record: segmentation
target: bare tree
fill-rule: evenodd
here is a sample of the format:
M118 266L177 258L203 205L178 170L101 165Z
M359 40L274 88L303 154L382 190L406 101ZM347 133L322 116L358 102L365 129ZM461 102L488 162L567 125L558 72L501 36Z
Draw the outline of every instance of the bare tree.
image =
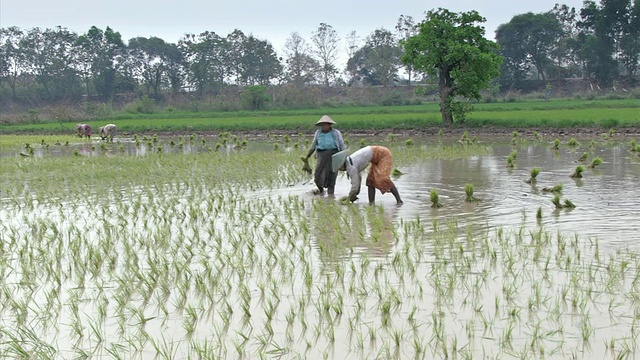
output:
M293 84L301 85L313 82L316 80L316 76L321 65L310 55L311 51L305 40L300 35L298 32L293 32L290 37L286 40L284 49L285 55L286 71L285 75L288 81L295 83Z
M330 81L334 78L338 71L334 63L335 63L340 38L332 26L324 23L321 23L315 32L313 32L312 41L315 47L313 51L320 63L320 72L324 85L328 87L330 85Z
M360 44L361 40L359 36L357 35L356 31L352 31L347 35L346 39L346 45L347 61L349 62L356 54L360 48ZM347 64L345 71L348 77L347 81L350 85L355 79L357 73L353 71Z
M406 41L412 36L416 35L418 32L414 21L412 17L410 16L401 15L398 19L395 29L397 34L398 39L401 41ZM411 84L412 77L413 71L413 66L410 64L405 64L405 70L407 74L408 78L408 83Z

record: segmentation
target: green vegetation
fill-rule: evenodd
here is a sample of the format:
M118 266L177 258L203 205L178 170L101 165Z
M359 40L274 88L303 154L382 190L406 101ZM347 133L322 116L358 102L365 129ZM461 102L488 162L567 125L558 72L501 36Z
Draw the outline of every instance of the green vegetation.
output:
M597 157L593 158L591 163L588 167L588 168L593 169L597 166L603 163L603 159L600 157Z
M535 185L537 181L536 179L540 172L540 168L539 167L535 167L530 170L530 177L526 182L530 184Z
M440 203L438 193L436 189L431 189L430 194L431 207L434 208L440 208L444 206Z
M471 183L469 183L465 185L465 192L466 196L465 201L468 202L476 202L481 201L480 199L475 197L474 194L474 185Z
M177 136L133 135L131 146L148 151L142 156L121 155L119 142L90 144L100 155L55 156L3 158L0 218L0 273L5 274L0 289L0 358L87 358L100 353L115 358L333 358L331 351L359 358L483 358L488 352L522 358L554 357L574 353L586 358L602 355L603 342L610 349L605 358L630 358L638 346L633 340L640 334L635 316L640 263L640 254L626 248L600 247L599 239L554 231L541 227L542 207L535 206L539 226L488 227L485 220L460 222L445 209L424 214L425 203L418 204L419 217L399 217L395 207L344 204L305 194L290 185L308 182L308 175L300 169L303 150L296 150L294 141L305 141L304 136L273 135L259 143L230 133L220 133L213 139L190 133ZM394 163L405 165L428 159L460 159L491 153L484 145L458 143L408 146L399 140L393 145ZM16 150L32 149L72 153L65 141L83 144L83 140L71 136L3 136ZM180 152L180 147L206 147L219 143L219 152ZM575 204L557 195L558 209L570 210ZM473 184L465 184L465 194L473 197ZM439 203L437 190L429 193Z
M584 172L585 168L583 165L578 165L570 176L572 178L582 178L582 173Z
M110 122L117 124L119 133L229 131L266 131L285 130L298 132L313 129L313 124L324 114L330 114L338 123L337 128L344 130L417 130L442 126L438 104L430 103L419 106L357 107L323 108L311 110L214 112L173 111L149 114L135 114L125 113L84 121L96 128ZM474 106L474 111L467 116L464 126L470 128L485 126L510 127L555 127L559 128L582 127L640 127L640 115L637 110L637 100L584 101L580 100L559 100L546 102L530 101L511 103L479 103ZM54 134L75 134L75 126L76 122L72 120L42 118L36 121L4 118L0 119L0 134L31 133Z
M400 42L404 50L402 58L403 63L411 66L414 70L437 77L438 91L440 97L439 101L443 124L448 127L455 121L464 123L471 108L470 104L457 99L481 100L481 90L488 88L491 81L500 75L500 69L503 59L498 53L498 44L484 37L484 28L480 24L486 20L476 11L455 13L443 8L426 12L426 19L417 25L417 34Z

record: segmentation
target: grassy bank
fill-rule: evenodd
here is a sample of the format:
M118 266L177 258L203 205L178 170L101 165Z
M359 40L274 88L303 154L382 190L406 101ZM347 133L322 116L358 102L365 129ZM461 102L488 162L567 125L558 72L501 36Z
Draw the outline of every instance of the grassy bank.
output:
M123 113L107 118L87 122L96 129L107 123L115 123L121 132L130 133L190 131L264 131L275 130L308 131L322 114L328 114L338 122L340 130L374 130L379 129L402 130L413 130L443 126L438 104L431 103L426 105L378 107L349 107L263 112L206 112L172 111L148 114L131 114ZM470 128L484 126L511 127L554 127L558 128L581 127L597 127L608 128L640 126L640 113L637 99L625 100L579 100L533 101L506 103L487 103L475 104L474 108L462 126ZM0 134L30 133L35 134L62 134L75 132L75 122L34 120L30 123L0 125Z

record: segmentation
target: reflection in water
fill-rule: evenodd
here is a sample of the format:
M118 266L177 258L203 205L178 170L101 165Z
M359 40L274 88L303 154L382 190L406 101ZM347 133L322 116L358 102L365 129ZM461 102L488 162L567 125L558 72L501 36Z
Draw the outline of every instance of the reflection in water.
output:
M410 219L417 216L426 221L456 218L463 224L473 224L481 231L488 228L530 226L537 226L536 213L540 207L542 214L540 224L549 230L570 234L577 234L591 238L598 238L603 246L640 248L638 221L640 217L640 190L637 185L640 174L639 161L619 146L612 146L594 149L593 155L603 158L605 162L594 169L586 169L581 180L569 178L576 165L573 153L562 149L555 151L543 145L528 145L518 148L507 145L494 145L492 155L453 160L429 159L403 170L406 174L395 180L399 189L405 196L405 204L400 210L399 218ZM553 193L540 192L541 188L563 184L561 200L568 199L576 205L576 209L556 211L552 203ZM474 183L475 195L483 201L472 204L465 203L464 187L466 183ZM430 208L429 193L431 189L437 189L444 207L436 210ZM514 149L519 151L515 167L511 172L506 165L506 158ZM530 178L530 169L538 166L541 170L535 185L527 184L526 180Z
M310 219L312 231L321 261L326 264L330 264L341 261L353 255L360 255L374 259L383 259L393 252L395 239L395 218L397 214L393 207L373 206L362 204L350 204L336 207L337 200L333 198L327 198L314 201L306 216Z
M406 174L394 179L406 203L398 208L392 196L379 197L377 207L362 201L341 206L336 199L348 193L349 181L339 177L335 198L311 196L311 182L238 191L235 184L212 186L187 177L168 183L143 183L112 190L111 196L91 196L68 202L43 197L41 202L7 198L0 208L0 249L3 255L0 270L5 276L0 304L0 328L13 336L16 326L28 324L42 342L51 343L61 357L82 357L107 351L120 358L172 357L173 349L184 358L345 358L532 358L597 357L605 353L605 347L637 349L637 300L640 258L623 248L638 248L639 193L637 189L639 162L614 146L592 151L606 161L597 170L587 170L579 183L569 178L577 153L529 144L517 148L494 144L492 153L454 160L422 158L401 169ZM553 208L552 195L540 189L563 183L562 196L578 205L574 210ZM98 157L121 148L85 143L75 148ZM123 145L126 154L141 155L136 151L157 151L157 146ZM464 185L473 182L478 203L465 203ZM430 208L429 190L438 189L444 208ZM512 171L506 168L506 157L515 150L521 152ZM535 185L525 183L533 166L542 170ZM543 212L539 224L534 216L538 208Z

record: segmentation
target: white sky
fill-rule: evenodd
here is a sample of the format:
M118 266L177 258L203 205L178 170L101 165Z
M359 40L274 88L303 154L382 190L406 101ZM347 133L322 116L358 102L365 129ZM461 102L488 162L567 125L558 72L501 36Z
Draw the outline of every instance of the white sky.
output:
M124 41L140 36L146 37L155 36L175 44L186 32L198 34L205 31L212 31L224 36L236 29L270 42L281 55L285 42L292 32L297 32L309 43L313 32L321 22L331 25L343 39L354 29L360 38L364 38L379 27L393 31L400 15L411 16L416 23L424 19L426 11L442 7L454 12L476 10L488 21L484 23L487 38L494 39L495 31L499 25L509 22L514 15L530 12L536 13L550 11L556 3L566 4L579 10L582 6L582 0L540 0L534 1L506 0L423 0L325 0L312 3L301 0L239 0L231 1L209 0L183 0L179 1L149 0L109 0L105 1L49 0L0 0L0 27L17 26L24 30L36 27L44 29L62 26L81 35L94 25L103 30L108 26L121 33Z

